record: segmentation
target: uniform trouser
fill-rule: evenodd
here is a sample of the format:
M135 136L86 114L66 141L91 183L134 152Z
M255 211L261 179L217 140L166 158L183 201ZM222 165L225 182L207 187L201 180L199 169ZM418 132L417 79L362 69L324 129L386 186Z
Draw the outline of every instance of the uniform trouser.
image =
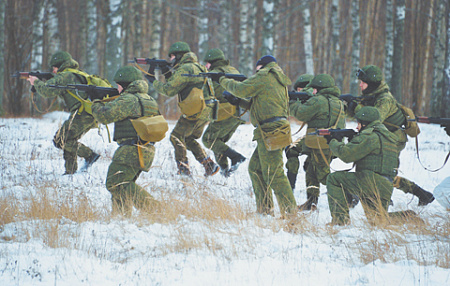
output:
M249 164L249 173L252 183L255 195L256 204L258 213L273 214L274 202L273 204L272 188L278 201L281 214L283 216L288 213L296 211L296 202L288 180L283 169L283 149L272 151L268 151L265 146L263 139L257 139L257 147L252 155Z
M327 190L329 207L333 223L342 223L344 224L349 222L349 208L347 202L347 198L348 194L355 195L359 197L368 221L372 224L388 218L387 212L393 189L392 182L386 178L374 172L367 170L354 172L339 171L330 174L327 179Z
M307 194L314 197L319 197L320 193L320 183L326 185L327 178L330 173L330 169L329 165L331 161L331 153L329 149L312 149L305 162L306 168L305 172L305 177L307 190Z
M132 205L139 209L148 209L154 206L156 202L148 192L140 186L135 183L142 171L148 171L153 161L155 150L155 146L147 145L142 148L142 153L144 165L144 169L140 167L137 146L131 145L126 145L118 148L114 154L112 162L109 167L106 182L106 187L112 196L112 206L113 212L118 212L128 214L132 211Z
M222 169L228 169L228 161L227 157L222 154L230 148L226 144L230 139L237 129L239 125L245 123L240 119L233 117L229 118L218 122L213 122L209 124L203 135L202 140L204 146L213 151L215 156L216 161Z
M286 152L287 161L285 166L288 172L294 174L298 174L299 166L299 156L301 155L302 151L302 147L303 141L299 141L295 146L291 147L288 146L289 148Z
M417 185L413 182L405 178L398 176L397 175L394 179L394 187L399 189L405 193L409 193L413 194L413 189L417 187ZM407 139L406 135L403 130L397 130L393 132L398 137L401 142L404 141L404 143L400 144L398 147L398 151L400 152L405 148Z
M201 162L206 158L206 154L202 147L196 140L200 138L206 125L209 124L207 120L200 119L196 120L189 120L183 117L180 117L170 136L170 140L175 150L175 159L180 162L187 162L187 150L192 152L197 161Z
M74 173L77 169L77 156L84 158L90 157L93 153L91 149L78 141L81 137L91 129L97 127L97 124L93 116L83 111L80 115L76 112L72 112L68 120L66 120L56 133L53 140L55 146L63 150L63 157L65 161L65 167L66 173Z

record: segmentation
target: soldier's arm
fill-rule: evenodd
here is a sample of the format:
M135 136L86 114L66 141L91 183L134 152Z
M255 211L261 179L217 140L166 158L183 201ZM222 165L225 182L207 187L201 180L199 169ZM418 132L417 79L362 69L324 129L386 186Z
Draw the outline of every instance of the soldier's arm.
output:
M60 96L65 91L61 89L53 88L49 87L49 85L58 85L67 86L65 85L74 83L72 79L68 77L71 75L65 75L57 74L57 75L50 79L51 80L44 81L37 79L34 82L34 86L36 90L42 97L49 98Z
M183 74L189 73L189 72L181 67L180 66L173 74L166 83L156 80L153 82L153 86L158 93L171 97L175 96L182 90L191 82L193 81L193 78L186 77L180 75Z
M383 122L390 116L394 113L394 110L397 105L396 104L395 99L386 97L380 99L376 102L374 107L377 108L380 114L380 121Z
M302 104L300 101L290 104L290 114L296 118L297 119L303 122L307 122L309 121L320 113L320 107L321 103L319 98L317 97L312 97L304 103Z
M241 98L249 98L253 97L257 95L259 90L264 89L264 80L258 79L255 75L241 82L232 79L221 77L220 82L221 86L226 90L231 93L235 96Z
M359 136L355 136L349 143L340 142L336 140L332 140L329 144L331 150L333 155L337 157L346 163L354 162L359 160L363 158L378 148L378 149L382 146L379 146L379 141L376 134L360 134Z
M136 106L132 97L123 96L123 95L112 101L108 102L93 101L95 102L92 105L92 114L96 120L105 125L114 122L120 121L125 119L135 114L136 112Z

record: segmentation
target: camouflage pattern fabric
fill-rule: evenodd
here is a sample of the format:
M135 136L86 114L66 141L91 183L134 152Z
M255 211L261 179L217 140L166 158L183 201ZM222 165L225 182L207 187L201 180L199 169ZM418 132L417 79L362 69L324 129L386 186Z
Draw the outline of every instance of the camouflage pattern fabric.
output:
M196 140L200 138L206 125L208 124L208 121L199 119L195 121L189 120L182 116L178 121L175 126L170 136L170 140L175 150L175 157L176 161L183 162L187 162L187 150L192 152L197 161L202 162L207 156L205 152L201 146Z
M152 164L155 152L155 147L150 144L144 146L138 147L134 143L126 144L128 141L138 139L135 132L128 132L123 128L133 128L131 124L117 124L127 121L131 118L137 118L143 116L141 108L144 107L144 116L159 115L158 105L154 99L147 94L148 84L143 80L139 80L132 82L114 101L106 102L94 101L92 108L93 114L96 119L103 124L116 123L115 130L115 139L120 146L115 152L107 175L106 186L112 195L112 202L113 210L128 213L133 205L138 208L146 208L154 206L156 202L148 192L135 183L137 179L142 171L148 172ZM138 148L141 148L144 165L142 169L140 165L138 152ZM117 136L116 133L123 134L132 134L131 137Z
M273 214L273 200L271 190L273 189L277 199L282 217L296 210L296 202L288 180L283 170L283 150L268 151L263 141L259 125L259 122L275 117L288 117L288 99L286 87L291 84L290 79L285 75L280 67L275 62L271 62L261 69L254 75L241 82L236 81L222 77L219 82L225 89L237 97L242 98L251 98L251 105L250 109L251 121L255 127L253 139L257 141L257 147L252 156L249 163L249 172L255 194L256 204L258 213ZM281 126L279 124L289 124L288 120L283 120L262 124L266 130L274 129Z

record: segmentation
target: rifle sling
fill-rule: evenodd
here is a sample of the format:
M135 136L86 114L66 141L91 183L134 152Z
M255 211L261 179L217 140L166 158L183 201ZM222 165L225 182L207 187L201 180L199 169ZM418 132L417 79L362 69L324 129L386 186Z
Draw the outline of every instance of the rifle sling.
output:
M426 170L430 172L436 172L442 169L446 164L450 156L450 150L446 157L441 167L440 167L436 169L430 169L424 166L420 158L419 153L419 149L418 136L416 136L415 140L416 152L418 160L422 167Z

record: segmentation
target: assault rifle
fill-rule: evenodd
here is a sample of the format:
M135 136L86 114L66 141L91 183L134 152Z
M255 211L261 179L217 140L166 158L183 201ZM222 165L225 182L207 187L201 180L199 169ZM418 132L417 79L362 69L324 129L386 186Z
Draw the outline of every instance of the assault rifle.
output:
M311 133L308 133L308 135L328 136L336 139L339 141L341 141L343 137L347 137L350 141L353 137L353 136L357 134L357 132L352 129L316 129L316 131Z
M439 124L442 126L440 127L445 127L450 126L450 118L429 117L419 116L418 116L414 119L410 119L407 121L416 121L420 123L424 123L431 124L429 123L435 124Z
M22 79L26 79L30 76L34 76L41 80L48 80L54 77L54 74L50 72L42 72L38 71L22 72L19 71L10 75L13 77Z
M243 81L248 78L244 75L240 74L220 73L204 72L202 72L196 75L192 74L182 74L182 76L191 77L199 77L210 78L214 81L218 81L220 77L224 76L224 77L232 79L238 81Z
M165 67L169 67L170 63L165 60L153 58L134 58L134 60L127 61L130 63L144 64L153 65L157 68L161 69Z
M91 101L98 99L101 100L114 96L119 95L119 91L115 88L109 87L102 87L93 85L77 84L68 84L67 86L51 85L48 87L55 88L69 90L77 90L86 92L86 93Z
M312 97L309 93L303 92L289 91L288 93L290 101L301 101L302 104Z
M354 96L351 94L343 94L339 96L339 99L348 103L348 104L354 101L359 102L363 101L364 100L368 98L362 97Z

